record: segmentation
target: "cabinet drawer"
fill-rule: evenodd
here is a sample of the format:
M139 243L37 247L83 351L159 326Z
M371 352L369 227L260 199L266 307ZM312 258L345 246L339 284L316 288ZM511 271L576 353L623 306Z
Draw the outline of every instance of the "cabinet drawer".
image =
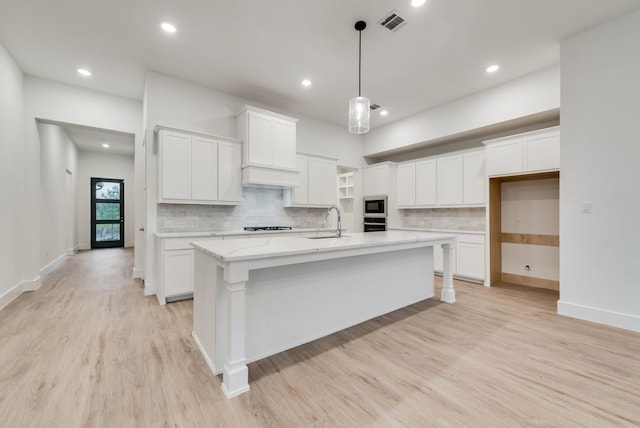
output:
M471 243L484 244L485 242L485 236L483 235L469 234L457 234L457 242L462 243Z
M163 250L167 251L178 250L183 250L192 249L192 247L189 243L194 240L198 240L202 238L194 237L192 238L181 238L163 239Z

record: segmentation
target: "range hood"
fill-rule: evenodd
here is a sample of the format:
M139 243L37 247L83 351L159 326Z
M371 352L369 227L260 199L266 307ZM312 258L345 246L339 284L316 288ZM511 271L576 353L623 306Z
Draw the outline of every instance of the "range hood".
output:
M285 169L281 167L265 166L251 165L247 165L242 167L242 185L246 187L255 187L278 188L282 189L287 188L299 187L299 170Z
M297 164L296 145L296 127L297 119L251 106L245 105L236 116L237 136L243 140L242 185L254 187L285 188L299 187L299 173Z

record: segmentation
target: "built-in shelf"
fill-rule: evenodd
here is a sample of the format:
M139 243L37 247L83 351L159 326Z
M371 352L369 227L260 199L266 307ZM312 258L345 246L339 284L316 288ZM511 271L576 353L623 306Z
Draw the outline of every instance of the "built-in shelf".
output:
M354 175L352 171L347 173L339 174L337 178L338 182L337 186L338 188L338 197L341 199L353 199L354 195L354 188L353 181Z

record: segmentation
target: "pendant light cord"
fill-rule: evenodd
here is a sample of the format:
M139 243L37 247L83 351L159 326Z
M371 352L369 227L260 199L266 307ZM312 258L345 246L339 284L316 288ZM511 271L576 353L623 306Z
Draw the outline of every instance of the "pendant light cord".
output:
M360 30L359 33L359 69L358 92L358 97L362 96L361 95L361 44L362 30Z

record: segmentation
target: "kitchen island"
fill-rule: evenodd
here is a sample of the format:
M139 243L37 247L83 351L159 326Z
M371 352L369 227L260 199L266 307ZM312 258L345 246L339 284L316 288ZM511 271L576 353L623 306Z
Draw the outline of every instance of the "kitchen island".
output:
M223 374L222 390L229 399L249 390L247 364L434 296L433 263L433 245L442 245L444 252L443 286L441 300L448 303L455 303L451 262L455 244L455 235L400 231L353 233L340 238L332 237L321 238L287 237L263 238L248 240L195 241L194 314L193 337L214 375Z

